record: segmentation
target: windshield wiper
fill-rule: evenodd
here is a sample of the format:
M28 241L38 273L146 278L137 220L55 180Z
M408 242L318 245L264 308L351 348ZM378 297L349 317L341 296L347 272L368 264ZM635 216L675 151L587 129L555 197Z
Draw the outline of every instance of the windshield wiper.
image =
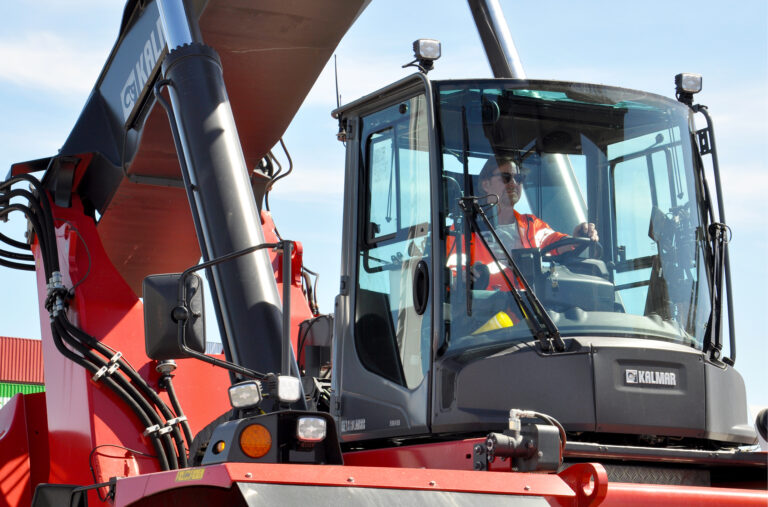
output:
M709 233L711 240L712 256L713 260L712 273L711 304L710 313L707 325L705 339L703 345L703 350L710 353L710 359L714 362L720 362L722 350L722 318L723 276L725 272L725 265L727 238L729 231L728 227L722 223L716 222L709 225Z
M464 213L465 221L480 240L485 248L492 256L512 294L515 301L533 334L540 341L543 351L565 351L565 345L557 327L523 275L507 248L503 243L478 201L479 197L471 196L460 198L459 204ZM477 215L481 217L494 239L501 248L515 277L521 283L525 296L525 301L520 291L510 279L494 250L490 248L486 239L481 233L476 220ZM467 279L470 275L467 270Z

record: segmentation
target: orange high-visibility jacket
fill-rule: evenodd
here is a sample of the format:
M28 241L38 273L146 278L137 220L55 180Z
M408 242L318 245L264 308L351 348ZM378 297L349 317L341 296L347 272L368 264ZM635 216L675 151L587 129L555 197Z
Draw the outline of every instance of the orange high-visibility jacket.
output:
M523 248L543 248L569 235L554 230L544 221L531 214L521 214L513 209L517 224L517 229ZM485 248L474 232L471 239L470 254L470 265L479 262L488 266L490 273L489 288L509 290L507 285L491 253ZM446 243L448 254L448 266L455 273L457 263L454 237L449 237ZM507 269L507 275L512 279L512 272ZM499 261L506 265L506 259L500 258Z

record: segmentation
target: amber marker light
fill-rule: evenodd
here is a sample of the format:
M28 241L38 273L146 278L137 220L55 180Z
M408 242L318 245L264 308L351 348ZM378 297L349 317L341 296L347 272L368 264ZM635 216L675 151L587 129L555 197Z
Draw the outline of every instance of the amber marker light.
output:
M240 446L243 452L248 456L252 458L260 458L269 452L272 444L272 438L268 430L263 426L259 424L253 424L246 427L240 434Z

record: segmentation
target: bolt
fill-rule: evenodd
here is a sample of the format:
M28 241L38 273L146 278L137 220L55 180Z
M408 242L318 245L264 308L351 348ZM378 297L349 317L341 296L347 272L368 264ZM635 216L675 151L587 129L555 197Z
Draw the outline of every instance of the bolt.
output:
M354 477L348 477L347 480L348 483L354 483Z
M532 488L528 485L525 485L524 488L525 491L530 491L531 489Z
M247 472L244 477L249 479L253 477L253 474L251 472Z
M436 486L436 482L434 480L430 480L428 484L433 487Z

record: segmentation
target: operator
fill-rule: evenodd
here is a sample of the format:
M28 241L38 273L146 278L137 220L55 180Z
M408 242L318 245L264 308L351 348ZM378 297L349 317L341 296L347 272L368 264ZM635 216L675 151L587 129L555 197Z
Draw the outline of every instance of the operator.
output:
M477 194L494 195L498 197L498 204L494 206L495 216L490 218L495 230L501 241L508 250L531 248L537 248L544 252L548 246L571 236L554 230L544 221L532 214L521 214L513 208L521 198L526 174L512 157L491 156L485 163L479 175L478 182L481 191ZM504 262L505 254L488 232L482 233L494 255L480 245L474 232L470 242L471 276L475 289L509 290L505 280L512 277L507 269L507 278L502 274L496 261ZM510 305L476 330L472 335L502 327L509 327L520 320L520 316L514 306ZM595 242L600 240L594 223L583 222L574 227L573 236L585 238ZM462 241L447 241L448 253L448 264L452 271L456 269L456 248ZM573 249L572 245L564 245L555 249L554 255L562 254Z
M485 163L479 175L479 184L485 194L498 196L497 215L497 231L502 241L508 249L531 248L543 248L569 236L554 230L545 222L532 214L520 214L513 208L521 196L526 173L521 170L519 164L509 157L495 157L491 156ZM594 223L583 222L574 227L573 236L587 238L596 242L600 240Z
M550 245L569 236L553 229L545 222L532 214L521 214L513 208L521 197L526 173L520 170L520 166L512 157L491 156L485 163L479 175L478 181L483 194L498 196L498 204L494 207L495 215L490 218L501 241L508 250L527 248L536 248L544 250ZM503 260L505 256L501 248L488 232L482 232L488 244L493 251L493 255L482 246L473 233L470 245L471 252L472 278L475 283L479 282L482 287L476 284L475 289L491 288L505 290L506 284L495 259ZM573 236L587 238L595 242L600 241L594 223L583 222L574 227ZM450 238L447 242L448 265L455 273L457 243ZM556 255L572 250L573 246L563 246L552 252ZM484 269L486 276L481 274Z

